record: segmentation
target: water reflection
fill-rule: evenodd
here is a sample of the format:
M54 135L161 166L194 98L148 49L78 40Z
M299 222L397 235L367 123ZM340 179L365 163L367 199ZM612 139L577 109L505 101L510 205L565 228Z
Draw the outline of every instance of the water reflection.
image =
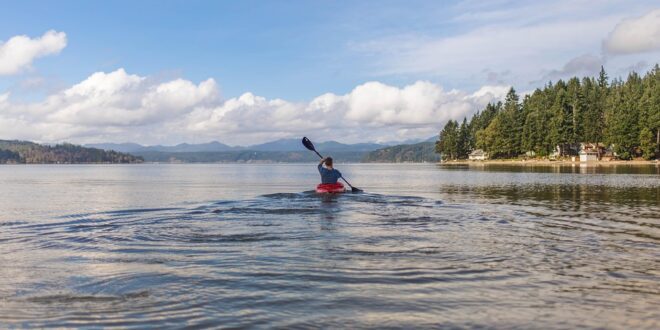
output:
M643 210L643 208L660 206L660 190L656 187L629 187L603 186L584 184L511 184L506 185L471 186L467 185L444 185L442 189L443 193L463 195L467 195L501 203L514 203L541 202L543 206L552 208L571 209L577 211L584 207L594 206L609 209L616 213L632 208L636 210Z
M606 164L570 163L562 163L550 165L546 164L535 164L532 162L525 164L513 164L481 163L476 162L467 164L444 164L438 165L440 168L448 170L474 170L496 172L531 173L557 173L590 174L642 174L647 175L651 174L660 175L660 163L656 164L646 164L642 165L638 164L631 165L621 164L614 165Z

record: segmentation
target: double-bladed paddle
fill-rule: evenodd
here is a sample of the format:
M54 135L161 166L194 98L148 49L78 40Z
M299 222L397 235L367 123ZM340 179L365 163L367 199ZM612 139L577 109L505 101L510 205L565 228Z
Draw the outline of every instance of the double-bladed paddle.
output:
M313 144L307 137L303 137L302 142L303 145L309 150L313 151L322 159L324 158L323 157L315 148ZM362 190L353 186L342 176L341 178L351 187L351 191L355 193L356 192L362 192Z

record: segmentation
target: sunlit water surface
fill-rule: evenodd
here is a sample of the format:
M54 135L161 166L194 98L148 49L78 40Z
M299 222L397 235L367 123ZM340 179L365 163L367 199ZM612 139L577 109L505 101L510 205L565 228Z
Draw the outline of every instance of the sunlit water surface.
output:
M345 176L366 193L324 197L310 191L319 178L314 165L144 165L0 166L0 327L118 327L122 328L207 327L291 327L376 328L391 327L660 329L660 166L608 167L553 166L547 167L400 165L340 165Z

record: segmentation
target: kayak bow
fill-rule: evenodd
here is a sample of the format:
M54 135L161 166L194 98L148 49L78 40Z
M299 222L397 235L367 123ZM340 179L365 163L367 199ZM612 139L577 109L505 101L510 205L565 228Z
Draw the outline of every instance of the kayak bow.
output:
M316 190L317 193L342 193L346 191L343 184L338 182L334 184L321 184L317 185Z

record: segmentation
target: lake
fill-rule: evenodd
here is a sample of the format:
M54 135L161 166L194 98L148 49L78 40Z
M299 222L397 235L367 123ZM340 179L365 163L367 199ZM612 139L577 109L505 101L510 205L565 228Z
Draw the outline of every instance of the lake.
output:
M346 177L365 193L322 197L311 191L319 179L314 164L141 164L133 165L0 165L0 328L48 327L189 328L219 327L298 328L420 328L660 329L660 166L441 166L433 164L337 164Z

